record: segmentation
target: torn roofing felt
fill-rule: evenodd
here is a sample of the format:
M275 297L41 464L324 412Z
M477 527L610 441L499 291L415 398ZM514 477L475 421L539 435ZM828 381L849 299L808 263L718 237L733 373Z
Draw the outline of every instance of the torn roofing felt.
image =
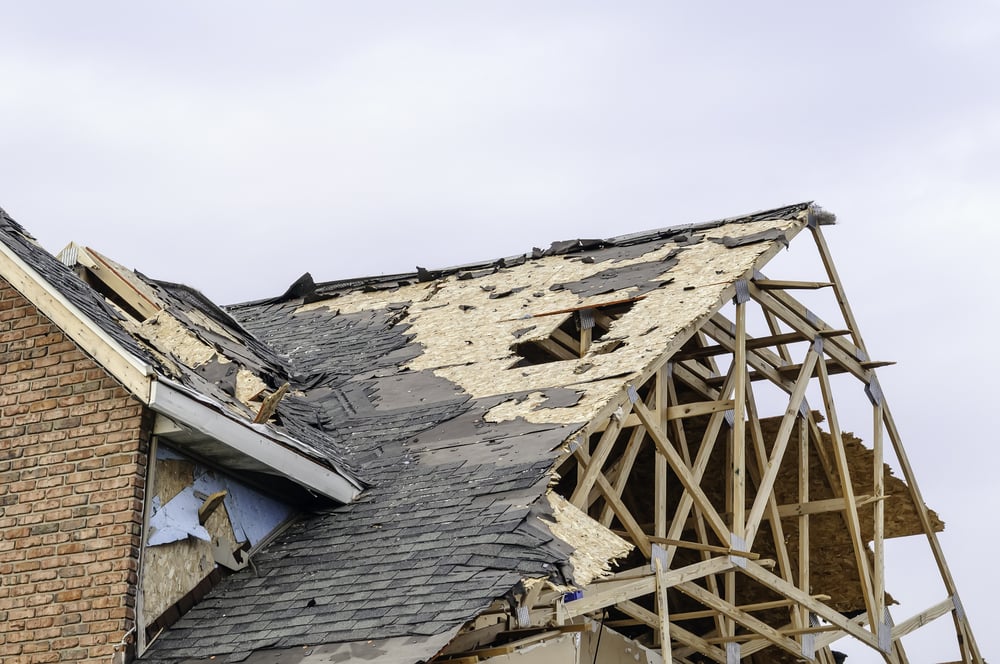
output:
M616 403L628 381L678 348L733 292L734 282L751 274L807 225L815 210L805 203L742 217L596 240L555 243L549 250L446 269L317 284L303 277L278 298L219 309L194 290L132 274L164 309L140 321L120 314L54 259L37 259L73 284L104 324L174 380L222 405L232 414L250 417L269 393L287 381L291 390L279 403L270 424L319 457L337 462L369 486L356 502L311 513L254 556L255 568L235 573L154 642L142 659L169 661L225 656L235 662L254 650L357 641L399 643L399 637L451 634L526 578L548 577L572 585L571 549L544 526L552 509L545 497L555 462L576 432ZM407 644L409 661L428 660L441 644L436 639ZM592 344L585 344L573 312L582 312L578 324L596 325Z

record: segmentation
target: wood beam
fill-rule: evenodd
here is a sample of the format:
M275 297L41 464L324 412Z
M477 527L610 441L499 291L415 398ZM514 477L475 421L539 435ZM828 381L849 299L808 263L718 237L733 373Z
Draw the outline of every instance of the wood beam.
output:
M781 518L790 518L813 514L825 513L846 510L849 503L843 498L826 499L779 505L778 508ZM857 507L877 502L875 497L870 495L860 495L855 497L855 503Z
M648 434L654 442L658 450L665 458L684 487L686 496L690 496L722 542L728 542L730 532L700 485L701 476L693 473L670 443L665 434L660 428L659 424L641 401L636 398L633 389L633 410L639 417Z
M662 558L656 557L653 562L655 571L658 618L658 632L660 640L662 661L666 663L673 662L670 630L670 619L667 592L668 588L665 578Z
M761 636L782 649L798 657L802 657L802 651L799 643L783 635L779 631L747 612L722 599L693 583L683 583L675 585L677 589L706 606L724 614L741 626Z
M879 650L879 645L875 636L830 607L812 598L809 594L802 591L772 573L753 561L748 561L741 571L784 597L791 599L802 605L828 622L837 626L849 634L875 650Z
M954 609L954 600L950 597L892 627L892 639L895 640L899 639L906 635L948 613Z
M608 427L601 435L598 442L590 456L588 462L579 461L579 478L576 486L569 500L572 504L581 509L585 510L587 506L586 502L589 494L596 481L597 475L601 473L604 465L614 446L622 427L622 418L612 417Z
M760 485L747 521L746 530L747 545L751 547L761 523L767 501L773 490L783 456L794 424L799 414L800 407L812 375L814 367L818 365L819 353L815 344L808 352L795 384L787 407L779 428L770 459L763 474Z
M596 581L584 590L584 598L563 604L562 615L568 619L608 607L633 598L654 593L658 586L669 588L679 584L699 579L707 575L723 572L733 567L734 563L728 557L719 557L706 561L702 561L679 569L663 570L658 578L653 570L646 576L635 579L626 580Z
M754 279L754 283L760 288L766 290L816 290L834 286L833 282L799 281L760 279Z
M853 486L850 473L849 464L829 379L824 362L817 365L819 380L834 449L834 456L841 483L842 494L848 506L844 511L853 548L867 610L875 625L881 624L884 616L876 611L876 602L873 594L870 568L865 543L862 536Z
M746 343L747 350L754 350L768 348L774 346L781 347L787 344L811 341L813 337L797 332L777 333L763 337L748 337ZM674 356L673 361L681 361L695 359L699 359L727 354L732 352L730 348L720 345L713 345L704 348L679 352ZM850 330L830 330L823 333L824 337L838 336L851 334Z
M736 340L734 352L734 409L731 433L731 461L730 473L732 490L730 511L732 512L731 527L732 545L736 548L745 548L746 470L746 394L747 390L746 347L747 336L746 329L746 302L738 299L736 306Z
M671 622L669 626L670 636L676 641L720 664L726 664L726 653L720 649L714 646L701 637ZM616 605L616 609L656 630L659 624L659 618L657 614L631 601L625 601ZM673 656L679 656L676 651Z

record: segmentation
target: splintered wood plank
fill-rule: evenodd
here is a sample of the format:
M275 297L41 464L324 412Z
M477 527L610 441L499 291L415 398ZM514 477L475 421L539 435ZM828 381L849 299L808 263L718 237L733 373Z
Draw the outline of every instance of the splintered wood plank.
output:
M288 391L290 387L289 383L285 383L273 393L265 398L253 422L258 424L268 422L277 410L279 403Z

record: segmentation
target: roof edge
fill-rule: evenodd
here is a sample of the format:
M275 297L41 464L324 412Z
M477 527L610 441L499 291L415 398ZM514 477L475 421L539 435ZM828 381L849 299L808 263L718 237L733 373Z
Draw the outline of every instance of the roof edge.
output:
M148 404L151 384L156 373L153 367L125 349L20 257L5 242L0 242L0 274L83 350L92 357L140 401Z
M152 410L224 444L236 451L260 462L278 474L312 491L342 503L350 503L359 495L361 486L340 469L328 467L293 450L283 441L264 433L264 426L236 420L195 398L180 386L165 380L159 380L152 383L148 405Z

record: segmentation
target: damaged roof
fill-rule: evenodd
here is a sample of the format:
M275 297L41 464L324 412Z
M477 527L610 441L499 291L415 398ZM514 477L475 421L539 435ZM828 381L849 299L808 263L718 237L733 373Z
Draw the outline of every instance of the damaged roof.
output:
M572 548L546 525L556 518L547 494L555 464L571 441L596 418L615 409L624 386L679 349L689 336L733 295L736 282L760 268L808 224L831 220L811 204L803 203L736 218L596 240L574 240L513 257L454 268L316 284L306 275L279 297L221 309L188 287L149 279L87 250L153 306L145 315L128 312L121 296L101 295L60 262L41 251L22 227L0 213L0 241L128 352L154 368L157 380L174 382L232 418L252 421L279 386L290 385L264 426L279 443L334 469L364 490L355 502L314 511L254 556L255 565L229 577L173 627L160 635L142 659L167 662L218 656L240 662L260 650L327 644L390 653L412 662L428 660L468 621L525 579L547 577L568 585L577 582Z

